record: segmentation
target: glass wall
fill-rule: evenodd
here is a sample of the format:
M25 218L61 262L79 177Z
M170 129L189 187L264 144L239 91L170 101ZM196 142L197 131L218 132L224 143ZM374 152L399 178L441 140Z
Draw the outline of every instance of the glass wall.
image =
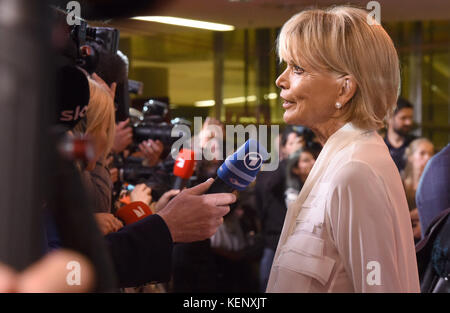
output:
M130 78L144 82L144 93L139 98L168 97L172 108L172 117L184 117L192 120L194 116L215 116L229 124L245 124L249 123L282 124L282 110L279 100L275 80L281 69L275 54L275 41L279 29L244 29L216 34L212 32L192 29L172 34L138 35L122 34L120 48L130 59ZM406 22L388 23L384 25L394 41L399 53L402 77L401 96L407 99L414 104L418 135L423 135L431 139L439 150L450 141L450 21L430 21L428 22Z
M415 118L417 125L417 134L430 138L439 150L450 141L450 25L450 21L430 21L428 22L392 23L384 25L396 44L401 63L402 75L402 83L401 96L413 103L415 107Z

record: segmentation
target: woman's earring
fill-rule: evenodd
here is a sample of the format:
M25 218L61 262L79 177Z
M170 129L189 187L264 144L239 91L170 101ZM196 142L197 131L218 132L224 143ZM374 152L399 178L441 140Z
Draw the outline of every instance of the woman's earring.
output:
M342 105L340 102L336 102L336 104L335 105L337 109L341 109Z

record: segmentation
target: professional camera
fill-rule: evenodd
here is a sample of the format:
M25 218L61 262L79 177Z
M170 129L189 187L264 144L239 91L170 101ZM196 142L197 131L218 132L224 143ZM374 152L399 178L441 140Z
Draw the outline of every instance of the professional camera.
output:
M90 74L96 73L109 85L116 83L116 93L114 99L116 110L116 121L122 121L128 119L129 99L129 92L138 93L142 91L142 82L132 82L130 87L128 80L128 58L118 50L119 40L119 30L108 27L90 27L84 19L77 18L73 25L67 25L67 13L54 7L54 15L53 32L57 35L53 45L54 49L57 78L56 77L57 106L57 115L58 123L72 127L84 116L89 99L89 86L84 74L80 68Z
M133 138L136 144L138 144L145 140L151 139L154 140L158 140L162 142L164 146L164 150L163 154L165 157L170 150L173 143L183 137L184 133L181 131L173 134L173 129L176 124L171 122L167 122L169 109L167 104L161 101L150 99L143 105L142 114L139 120L135 119L135 123L133 123ZM173 122L179 123L179 119Z
M79 19L79 25L72 25L70 31L70 36L76 47L76 58L75 60L76 64L84 69L90 74L94 73L99 63L100 54L103 53L111 55L117 54L119 42L119 30L107 27L89 27L86 21Z
M120 194L120 191L125 189L125 186L135 185L143 183L152 189L152 198L156 201L167 191L171 189L174 181L173 169L175 162L171 157L152 168L142 165L142 160L143 159L131 156L125 159L123 159L120 155L116 155L113 164L113 166L119 169L119 181L114 187L116 195Z

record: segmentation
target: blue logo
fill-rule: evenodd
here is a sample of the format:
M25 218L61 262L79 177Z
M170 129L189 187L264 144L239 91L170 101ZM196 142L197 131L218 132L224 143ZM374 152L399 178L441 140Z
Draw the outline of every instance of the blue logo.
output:
M251 171L253 171L257 170L261 167L262 163L262 155L257 152L251 152L247 154L246 154L244 158L244 164L247 169Z

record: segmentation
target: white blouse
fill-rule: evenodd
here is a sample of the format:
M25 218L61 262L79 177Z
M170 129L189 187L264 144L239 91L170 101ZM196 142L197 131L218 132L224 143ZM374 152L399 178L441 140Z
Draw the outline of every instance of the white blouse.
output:
M296 201L289 208L272 267L266 292L420 292L418 274L411 222L405 194L398 171L382 138L374 131L362 131L348 123L328 139Z

